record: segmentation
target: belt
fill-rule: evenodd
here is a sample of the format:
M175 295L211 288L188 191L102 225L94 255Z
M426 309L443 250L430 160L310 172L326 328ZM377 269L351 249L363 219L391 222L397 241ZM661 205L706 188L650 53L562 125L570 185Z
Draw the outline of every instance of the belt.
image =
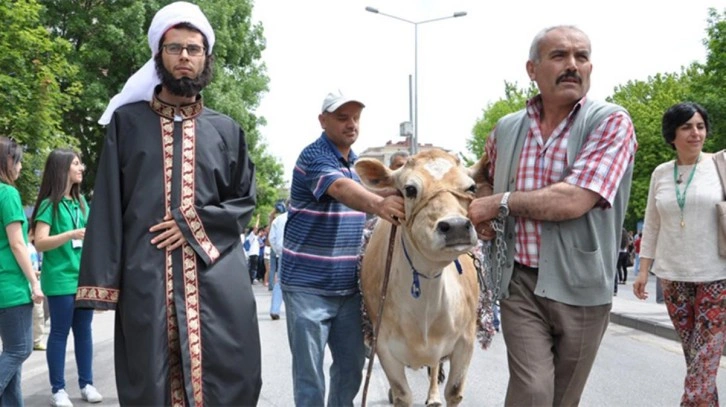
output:
M539 268L537 267L533 267L527 266L515 261L514 263L514 267L526 271L531 272L538 273Z

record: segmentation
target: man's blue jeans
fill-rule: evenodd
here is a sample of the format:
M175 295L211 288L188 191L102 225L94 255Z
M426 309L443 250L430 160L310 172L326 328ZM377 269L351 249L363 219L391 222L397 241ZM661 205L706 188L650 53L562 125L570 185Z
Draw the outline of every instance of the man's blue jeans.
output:
M268 281L269 287L272 291L270 314L279 316L282 303L283 302L282 293L279 281L281 278L280 272L282 256L275 256L273 251L271 258L271 263L269 279ZM272 258L276 258L275 263L274 261L275 266L272 266L273 263ZM276 277L278 281L275 282Z
M274 278L279 268L278 262L279 264L278 256L273 249L271 250L269 263L268 278L268 291L272 291L274 283Z
M0 406L23 406L23 401L21 387L21 374L23 362L31 355L33 347L32 324L32 313L33 305L30 303L22 305L0 309L0 339L2 343L2 353L0 353Z
M325 386L325 374L323 368L324 354L326 343L330 349L332 357L332 364L330 368L330 388L327 407L353 406L353 401L361 385L365 354L361 324L361 294L342 296L324 296L283 290L283 295L286 306L286 316L289 342L293 361L293 392L296 406L324 406Z
M75 295L47 296L50 314L51 328L49 333L46 353L50 382L53 393L65 388L66 383L64 378L65 364L68 337L71 329L73 330L75 356L78 374L78 380L79 388L83 388L88 384L93 384L92 363L93 348L91 326L93 315L93 309L78 309L74 307Z

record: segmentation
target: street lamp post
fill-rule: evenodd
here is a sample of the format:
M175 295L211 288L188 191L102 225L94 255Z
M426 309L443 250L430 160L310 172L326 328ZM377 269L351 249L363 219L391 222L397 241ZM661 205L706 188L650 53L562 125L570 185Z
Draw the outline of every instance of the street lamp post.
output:
M376 8L370 6L365 8L366 11L385 16L414 25L414 106L413 117L414 121L413 126L413 136L411 142L411 153L415 155L418 151L418 93L418 26L425 23L466 16L467 12L462 11L456 12L451 15L420 21L413 21L400 17L381 12Z

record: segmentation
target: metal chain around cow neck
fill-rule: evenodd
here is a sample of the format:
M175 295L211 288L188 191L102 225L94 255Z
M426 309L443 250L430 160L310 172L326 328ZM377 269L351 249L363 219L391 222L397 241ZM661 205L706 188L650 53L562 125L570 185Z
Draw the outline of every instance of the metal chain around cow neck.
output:
M495 237L485 249L483 259L483 267L486 272L488 289L491 290L492 297L495 302L498 298L500 293L502 274L507 255L507 244L504 235L504 227L506 218L501 215L491 221L492 228L495 232Z
M680 209L680 227L685 229L684 210L686 202L686 195L689 187L695 175L697 168L697 166L701 159L702 154L699 154L684 188L683 192L681 194L680 187L677 158L674 162L674 177L676 197L678 205Z

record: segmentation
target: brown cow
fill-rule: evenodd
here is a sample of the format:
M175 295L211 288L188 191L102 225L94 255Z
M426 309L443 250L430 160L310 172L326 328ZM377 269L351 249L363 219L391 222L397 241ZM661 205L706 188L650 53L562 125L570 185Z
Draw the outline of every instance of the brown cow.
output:
M477 234L467 216L467 209L476 192L475 180L483 180L482 161L473 168L474 174L462 166L458 158L441 150L428 150L413 157L401 168L393 172L375 159L360 159L354 166L364 184L371 189L395 187L405 198L406 220L397 231L386 301L377 341L377 354L391 386L392 399L395 406L412 406L412 396L405 374L405 367L415 368L430 367L430 383L426 405L441 405L437 378L440 362L449 359L450 371L445 390L447 406L456 406L462 401L466 378L476 339L477 304L480 294L473 260L466 254L477 244ZM372 324L377 323L391 223L378 222L371 236L362 261L361 282L365 305Z

